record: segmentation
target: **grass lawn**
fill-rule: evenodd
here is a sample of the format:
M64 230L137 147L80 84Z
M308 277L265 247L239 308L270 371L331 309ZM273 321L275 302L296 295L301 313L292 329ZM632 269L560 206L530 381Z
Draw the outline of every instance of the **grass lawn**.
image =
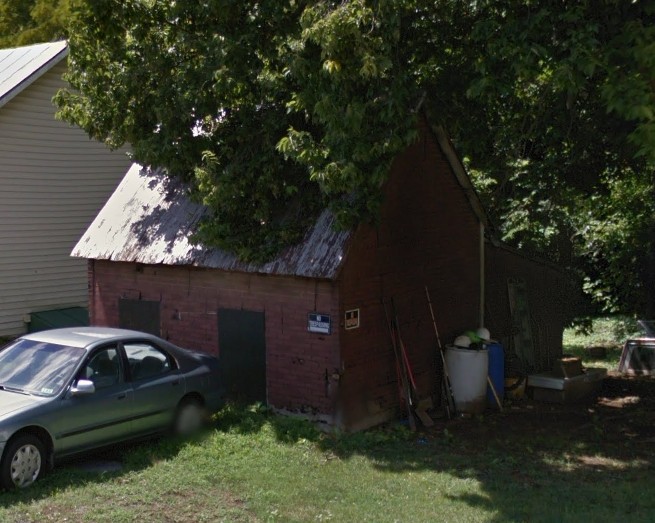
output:
M581 357L585 366L596 367L603 367L609 370L617 370L623 344L627 338L641 337L643 334L636 321L626 318L601 317L594 319L591 323L591 332L583 333L574 328L565 330L563 338L564 350L566 354ZM605 357L598 356L598 349L604 349Z
M64 465L29 490L1 494L0 522L86 521L91 522L154 521L158 522L273 521L403 522L464 521L652 521L655 513L655 490L652 449L632 440L618 440L606 434L601 420L590 414L579 420L580 413L536 412L523 408L482 418L453 421L435 431L412 434L400 425L340 438L317 433L310 425L251 409L226 409L216 422L216 426L191 442L168 440L134 446L124 452L116 450L99 458L122 460L122 471L106 473L80 471L78 462Z
M83 470L89 459L61 464L54 472L28 490L0 494L0 521L9 523L50 522L249 522L253 521L308 522L570 522L591 521L651 522L655 513L655 381L614 377L608 379L599 399L594 404L566 406L522 402L508 403L503 413L490 411L482 417L438 421L436 428L412 433L400 423L353 435L325 435L306 422L273 415L262 408L224 408L211 427L192 441L165 439L107 451L92 459L120 461L122 470L103 472Z

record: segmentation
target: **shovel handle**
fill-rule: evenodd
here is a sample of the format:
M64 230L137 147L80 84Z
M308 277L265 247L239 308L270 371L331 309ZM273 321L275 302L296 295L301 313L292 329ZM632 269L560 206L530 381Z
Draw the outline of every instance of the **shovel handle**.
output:
M496 402L501 412L503 411L503 407L495 387L489 376L487 376L487 382L490 387Z

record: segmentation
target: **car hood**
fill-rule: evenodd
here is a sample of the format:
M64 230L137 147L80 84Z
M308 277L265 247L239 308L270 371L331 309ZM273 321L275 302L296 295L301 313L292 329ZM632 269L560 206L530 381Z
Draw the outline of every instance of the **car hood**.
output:
M41 402L42 398L22 394L13 392L0 390L0 419L1 419L15 412L36 404Z

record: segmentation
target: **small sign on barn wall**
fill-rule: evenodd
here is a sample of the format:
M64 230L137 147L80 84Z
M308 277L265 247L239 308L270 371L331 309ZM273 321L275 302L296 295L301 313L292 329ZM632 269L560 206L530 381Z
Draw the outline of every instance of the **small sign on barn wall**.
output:
M360 324L360 309L353 309L345 311L344 325L346 330L354 329L359 328Z
M329 315L316 313L308 313L308 331L310 332L324 334L331 334L331 320Z

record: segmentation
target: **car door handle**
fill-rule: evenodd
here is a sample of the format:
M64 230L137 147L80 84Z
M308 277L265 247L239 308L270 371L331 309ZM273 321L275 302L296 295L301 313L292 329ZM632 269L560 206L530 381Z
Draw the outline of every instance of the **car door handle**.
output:
M180 381L179 380L175 380L171 382L172 386L176 386L179 385Z
M121 394L117 396L117 400L121 400L126 398L126 394L124 393L122 394Z

